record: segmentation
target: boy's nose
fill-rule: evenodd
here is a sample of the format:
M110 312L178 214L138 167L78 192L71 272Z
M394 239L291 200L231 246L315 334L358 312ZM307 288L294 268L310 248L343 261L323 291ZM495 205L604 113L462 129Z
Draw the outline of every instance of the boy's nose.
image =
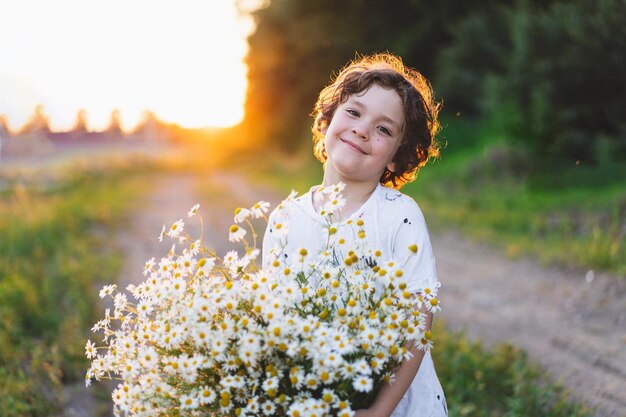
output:
M354 126L352 130L353 134L354 134L360 138L365 140L367 139L367 135L366 130L360 127L361 126L356 126L355 128Z

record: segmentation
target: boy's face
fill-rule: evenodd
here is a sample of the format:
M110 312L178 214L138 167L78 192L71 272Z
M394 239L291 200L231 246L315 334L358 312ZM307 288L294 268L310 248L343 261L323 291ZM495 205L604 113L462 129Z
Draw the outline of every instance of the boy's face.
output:
M326 166L326 174L332 174L335 180L340 180L344 182L360 182L369 181L377 183L385 170L395 171L393 160L401 141L404 125L403 101L395 90L383 88L374 83L369 89L361 93L350 96L347 101L339 105L334 114L332 119L325 132L324 142L328 158Z

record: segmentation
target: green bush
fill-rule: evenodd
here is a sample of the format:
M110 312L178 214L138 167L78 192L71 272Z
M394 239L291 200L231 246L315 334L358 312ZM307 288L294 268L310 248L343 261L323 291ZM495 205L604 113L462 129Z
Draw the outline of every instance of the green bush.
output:
M626 57L622 52L626 47L626 4L620 0L578 0L570 2L555 2L546 8L529 6L523 3L511 11L510 20L512 43L508 69L505 75L507 81L501 100L512 99L521 117L516 136L525 143L530 144L536 156L594 163L610 160L626 161L626 123L622 112L626 105L626 89L623 75L626 71Z
M623 75L626 71L626 57L622 52L626 47L626 5L622 0L531 1L527 0L478 8L457 23L452 30L452 42L443 46L437 58L437 70L434 75L436 88L446 104L445 111L492 118L503 112L518 115L505 126L508 139L517 139L517 145L528 148L542 168L550 168L554 160L589 163L626 162L626 119L622 116L626 104L626 86Z
M449 45L443 48L437 56L437 69L434 82L436 94L444 98L444 110L450 114L459 113L474 116L485 112L484 98L486 94L485 90L490 77L501 77L507 70L509 52L512 46L512 42L508 22L507 8L501 4L492 6L486 5L475 10L451 28L452 39Z
M104 236L109 236L115 219L125 207L129 195L138 191L136 182L119 174L105 176L96 173L85 176L78 175L50 191L18 185L4 193L0 208L0 408L5 416L47 416L59 413L62 396L62 383L81 381L87 364L82 347L96 318L97 288L101 282L110 282L116 280L119 263L113 250L102 249L111 243L95 236L94 229L101 228L108 231Z

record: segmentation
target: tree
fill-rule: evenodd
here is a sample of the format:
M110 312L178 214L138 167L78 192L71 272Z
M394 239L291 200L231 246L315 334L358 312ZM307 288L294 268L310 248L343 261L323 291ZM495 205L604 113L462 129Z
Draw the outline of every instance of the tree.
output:
M45 135L50 132L49 119L45 112L43 105L39 104L35 108L33 113L26 123L21 128L18 133L19 135L30 134L43 134Z
M626 108L626 56L623 52L626 48L626 3L622 0L579 0L570 2L556 2L545 9L523 6L515 10L511 22L513 44L505 87L502 92L512 99L520 116L517 135L527 141L536 155L595 163L609 159L626 161L626 120L623 113Z
M71 130L73 134L79 135L83 135L89 131L88 126L88 115L86 109L80 109L77 113L76 119L74 125Z
M122 136L123 132L121 122L121 114L118 109L114 109L111 113L109 125L106 129L107 132L114 136Z

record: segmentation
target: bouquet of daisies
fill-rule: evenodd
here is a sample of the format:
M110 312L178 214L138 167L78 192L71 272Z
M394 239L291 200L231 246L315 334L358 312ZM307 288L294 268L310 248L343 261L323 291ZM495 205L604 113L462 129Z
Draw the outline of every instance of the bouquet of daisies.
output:
M153 258L146 263L144 283L128 287L131 299L113 285L107 285L100 292L101 297L112 297L114 305L91 330L104 334L100 347L88 340L85 353L92 361L86 375L86 383L104 378L121 380L112 395L116 415L143 416L196 416L214 414L233 416L352 417L354 410L366 406L382 383L392 381L394 372L403 360L410 358L409 343L426 350L431 347L431 333L425 329L424 311L436 311L439 307L436 288L425 288L417 297L407 291L401 268L378 251L371 252L357 244L339 258L330 246L320 255L301 248L297 260L289 265L276 258L264 271L256 265L259 249L245 240L248 232L256 239L251 219L266 218L269 203L259 202L249 209L237 209L229 234L230 241L243 241L243 252L230 251L221 258L204 246L202 240L195 240L184 234L184 223L180 220L161 232L161 239L168 237L177 240L168 254L157 262ZM348 224L334 221L334 213L341 205L340 188L328 190L330 204L325 214L330 234L343 227L352 227L358 235L362 234L363 221ZM197 204L188 214L192 218L198 214ZM294 197L293 193L276 210L280 210Z

